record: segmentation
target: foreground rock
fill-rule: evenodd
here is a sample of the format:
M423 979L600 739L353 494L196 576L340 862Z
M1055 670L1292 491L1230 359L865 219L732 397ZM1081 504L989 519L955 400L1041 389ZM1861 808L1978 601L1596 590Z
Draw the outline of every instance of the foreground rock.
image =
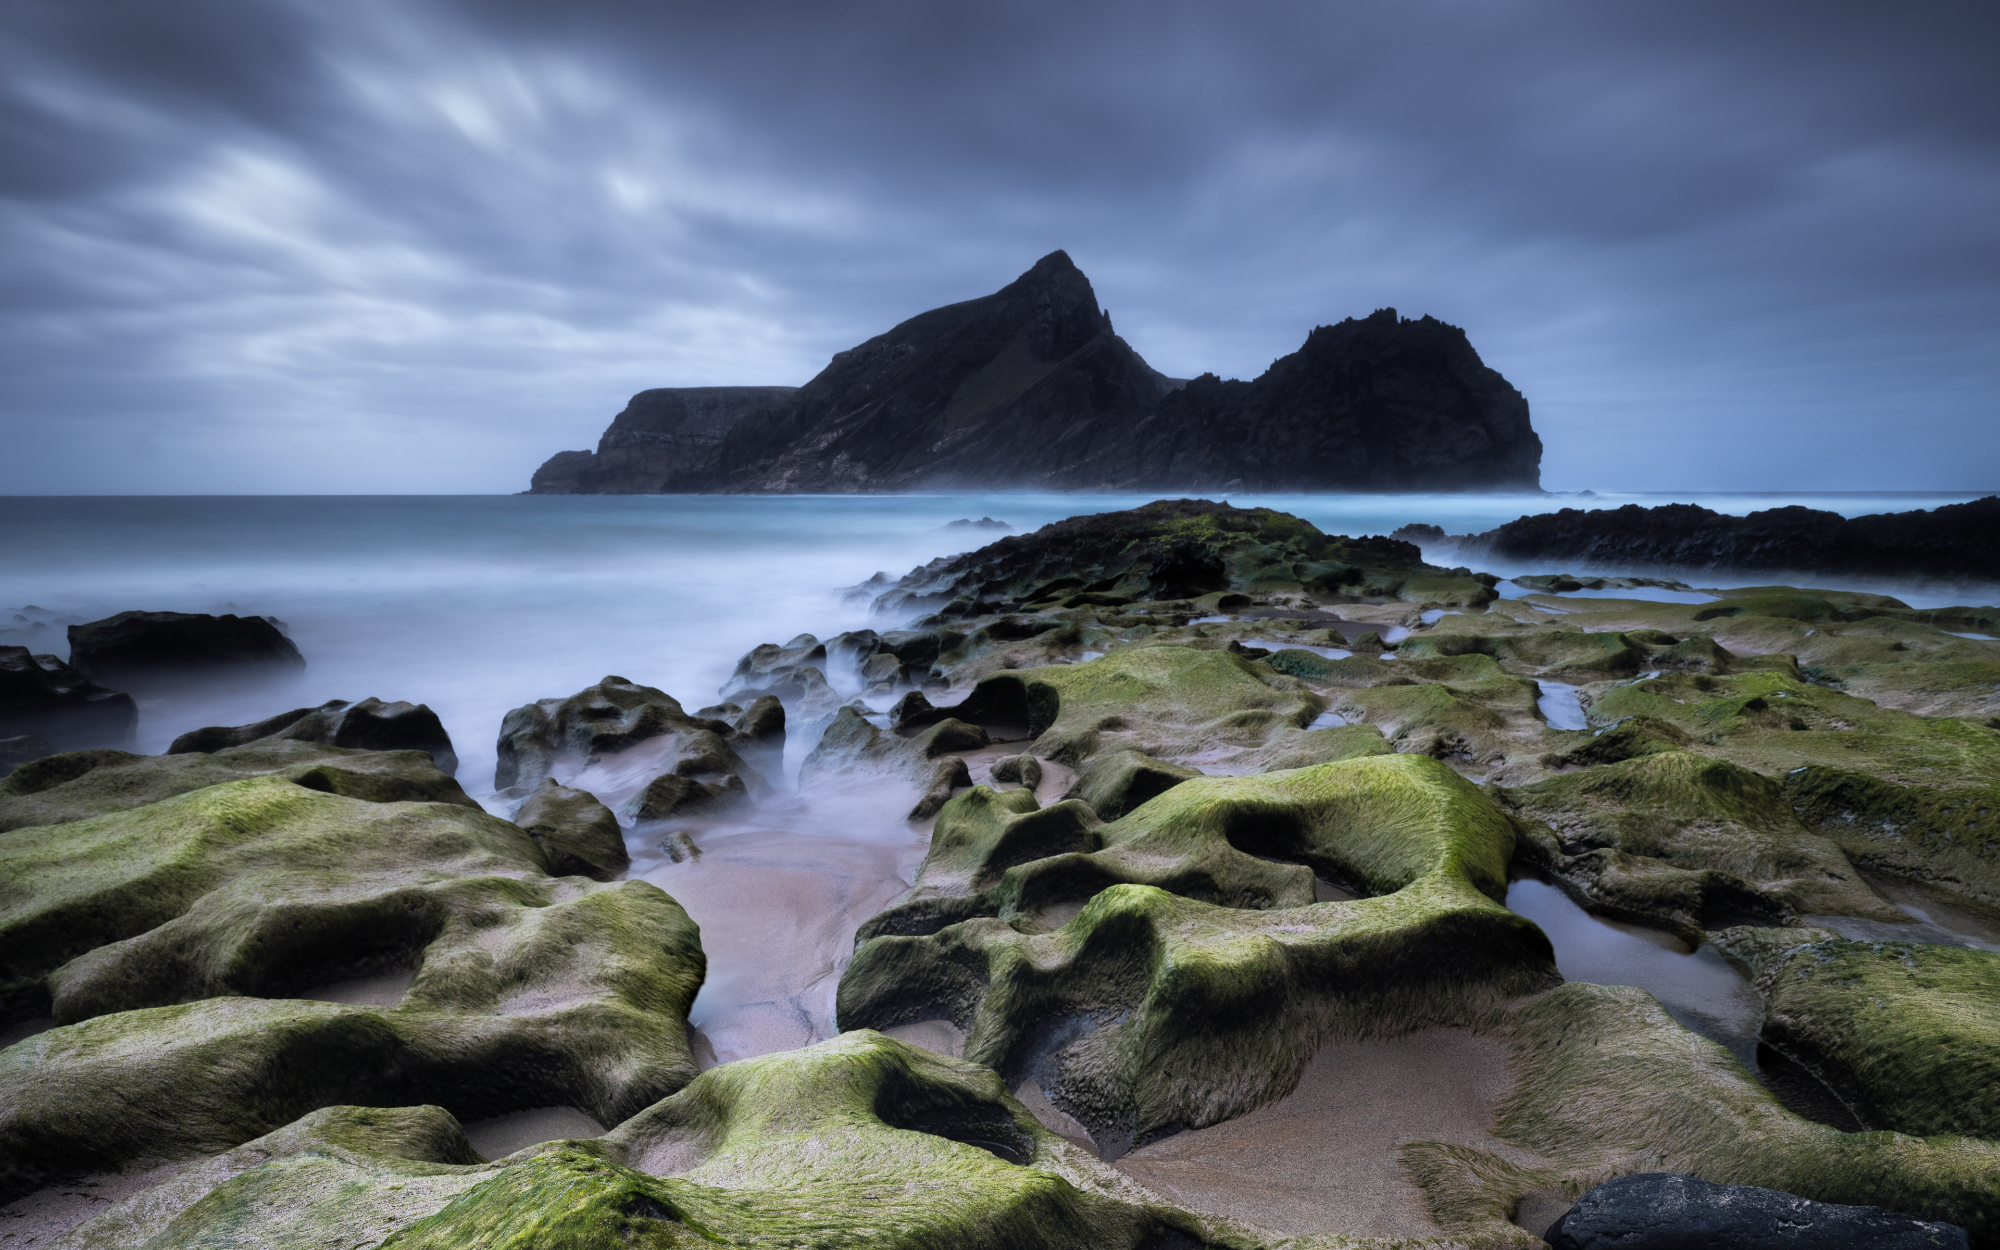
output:
M1955 1225L1918 1219L1877 1208L1817 1202L1776 1191L1741 1185L1717 1185L1691 1175L1649 1173L1624 1177L1591 1190L1549 1230L1546 1239L1553 1250L1594 1250L1614 1246L1624 1250L1676 1250L1697 1246L1729 1247L1733 1250L1845 1250L1864 1246L1874 1250L1949 1250L1968 1246L1965 1231Z
M35 738L54 750L129 744L136 729L137 707L130 695L100 686L53 655L33 655L24 647L0 646L0 738ZM24 742L15 753L28 749Z
M258 1245L320 1244L362 1227L402 1248L556 1244L590 1250L643 1246L950 1246L973 1250L1135 1250L1190 1246L1241 1248L1267 1244L1263 1230L1174 1208L1040 1125L989 1071L865 1032L712 1070L599 1139L549 1142L491 1164L476 1160L452 1117L436 1107L330 1108L113 1207L73 1234L75 1250L145 1244L163 1250L209 1244L220 1233Z
M386 703L371 697L354 704L335 699L317 708L295 709L250 725L235 727L206 727L178 736L170 746L167 754L217 751L267 739L304 741L368 751L417 750L427 752L446 774L456 774L457 755L437 715L425 705L402 702Z
M56 1026L0 1052L0 1188L9 1198L54 1177L226 1150L318 1108L346 1103L436 1103L467 1120L556 1104L613 1124L684 1084L696 1073L684 1019L705 967L694 927L677 903L651 885L550 877L545 853L525 831L469 807L436 803L376 803L315 791L275 775L209 787L124 812L0 834L0 949L7 951L1 994L9 1021L48 1015ZM380 999L338 990L357 978L393 984Z
M1300 350L1279 360L1255 382L1222 381L1210 374L1184 384L1157 373L1115 333L1087 278L1058 250L997 293L925 312L836 357L802 388L735 421L708 453L694 459L693 417L673 418L673 433L655 433L628 408L595 453L562 452L536 473L535 493L617 490L767 492L891 491L956 483L1057 488L1387 489L1537 488L1541 450L1524 398L1475 354L1463 331L1431 319L1401 320L1392 309L1314 329Z
M130 684L215 673L281 672L303 668L306 662L294 644L267 617L130 611L98 621L68 627L72 667L94 680Z
M784 404L798 388L783 386L656 388L635 394L601 437L596 451L559 451L536 471L528 494L640 494L661 492L667 482L702 465L725 435L749 413Z

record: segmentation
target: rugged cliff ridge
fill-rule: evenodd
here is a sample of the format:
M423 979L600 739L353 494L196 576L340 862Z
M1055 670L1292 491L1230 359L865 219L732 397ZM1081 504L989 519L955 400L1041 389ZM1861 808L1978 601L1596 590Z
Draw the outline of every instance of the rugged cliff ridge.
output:
M606 471L616 423L596 456L563 452L536 473L535 492L865 492L976 485L1069 489L1537 489L1541 451L1525 398L1479 359L1462 330L1428 318L1401 320L1393 309L1315 329L1302 347L1252 382L1166 379L1115 334L1086 277L1058 250L996 294L925 312L844 353L803 387L768 404L750 406L704 451L685 438L632 473Z
M744 387L654 388L635 394L603 435L595 452L583 450L557 452L535 472L529 494L622 494L659 492L668 478L706 460L729 429L750 412L786 402L798 388L778 386Z

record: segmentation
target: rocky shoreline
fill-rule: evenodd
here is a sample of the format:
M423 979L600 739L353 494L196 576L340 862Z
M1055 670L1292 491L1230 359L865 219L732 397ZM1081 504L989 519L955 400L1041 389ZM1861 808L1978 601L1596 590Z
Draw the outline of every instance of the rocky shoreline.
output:
M1593 597L1428 563L1407 540L1327 535L1282 512L1171 499L1131 511L1076 518L859 586L882 627L754 647L707 707L619 676L507 715L492 794L468 795L444 730L419 704L339 703L186 734L162 757L96 747L32 759L0 781L0 927L9 1046L0 1051L0 1196L23 1245L664 1245L1278 1247L1586 1245L1651 1229L1752 1246L1779 1224L1941 1245L2000 1246L2000 952L1939 942L1869 879L1918 881L1975 916L2000 915L2000 642L1959 636L1992 625L1994 609L1916 610L1881 595L1763 586L1680 602ZM1847 1116L1836 1128L1642 988L1563 980L1549 935L1505 903L1519 875L1539 874L1588 912L1722 953L1762 998L1759 1039ZM498 1123L567 1125L493 1151ZM1581 728L1549 710L1568 691Z

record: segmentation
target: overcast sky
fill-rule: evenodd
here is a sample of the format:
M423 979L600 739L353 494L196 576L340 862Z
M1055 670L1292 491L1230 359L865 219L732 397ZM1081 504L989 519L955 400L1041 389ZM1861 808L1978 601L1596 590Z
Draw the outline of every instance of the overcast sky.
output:
M2000 485L2000 13L1994 4L1459 2L836 4L252 0L7 0L0 12L0 492L508 492L554 450L590 446L629 393L649 386L803 383L838 352L923 309L993 291L1058 246L1088 274L1122 336L1165 373L1254 377L1318 325L1386 306L1452 321L1530 399L1549 489L1992 489Z

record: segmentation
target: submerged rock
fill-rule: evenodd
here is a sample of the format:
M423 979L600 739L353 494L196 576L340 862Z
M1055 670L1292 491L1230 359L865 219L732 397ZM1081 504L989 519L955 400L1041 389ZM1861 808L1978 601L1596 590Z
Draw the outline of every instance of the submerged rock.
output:
M427 705L402 702L385 703L372 697L353 703L335 699L316 708L298 708L250 725L235 727L205 727L178 736L169 747L168 754L217 751L266 739L298 740L370 751L420 750L430 754L441 770L455 775L458 757L438 717Z
M72 666L93 680L151 684L165 678L221 671L297 670L307 663L296 647L267 617L144 611L126 611L106 619L68 627Z
M1619 1178L1589 1191L1545 1235L1552 1250L1591 1250L1615 1246L1623 1250L1681 1250L1685 1247L1728 1247L1732 1250L1846 1250L1864 1246L1872 1250L1961 1250L1969 1244L1964 1230L1948 1223L1919 1219L1874 1207L1838 1205L1747 1185L1718 1185L1692 1175L1648 1173Z
M24 647L0 646L0 735L10 738L34 737L56 750L129 745L136 730L137 706L130 695L100 686L53 655L33 655Z

